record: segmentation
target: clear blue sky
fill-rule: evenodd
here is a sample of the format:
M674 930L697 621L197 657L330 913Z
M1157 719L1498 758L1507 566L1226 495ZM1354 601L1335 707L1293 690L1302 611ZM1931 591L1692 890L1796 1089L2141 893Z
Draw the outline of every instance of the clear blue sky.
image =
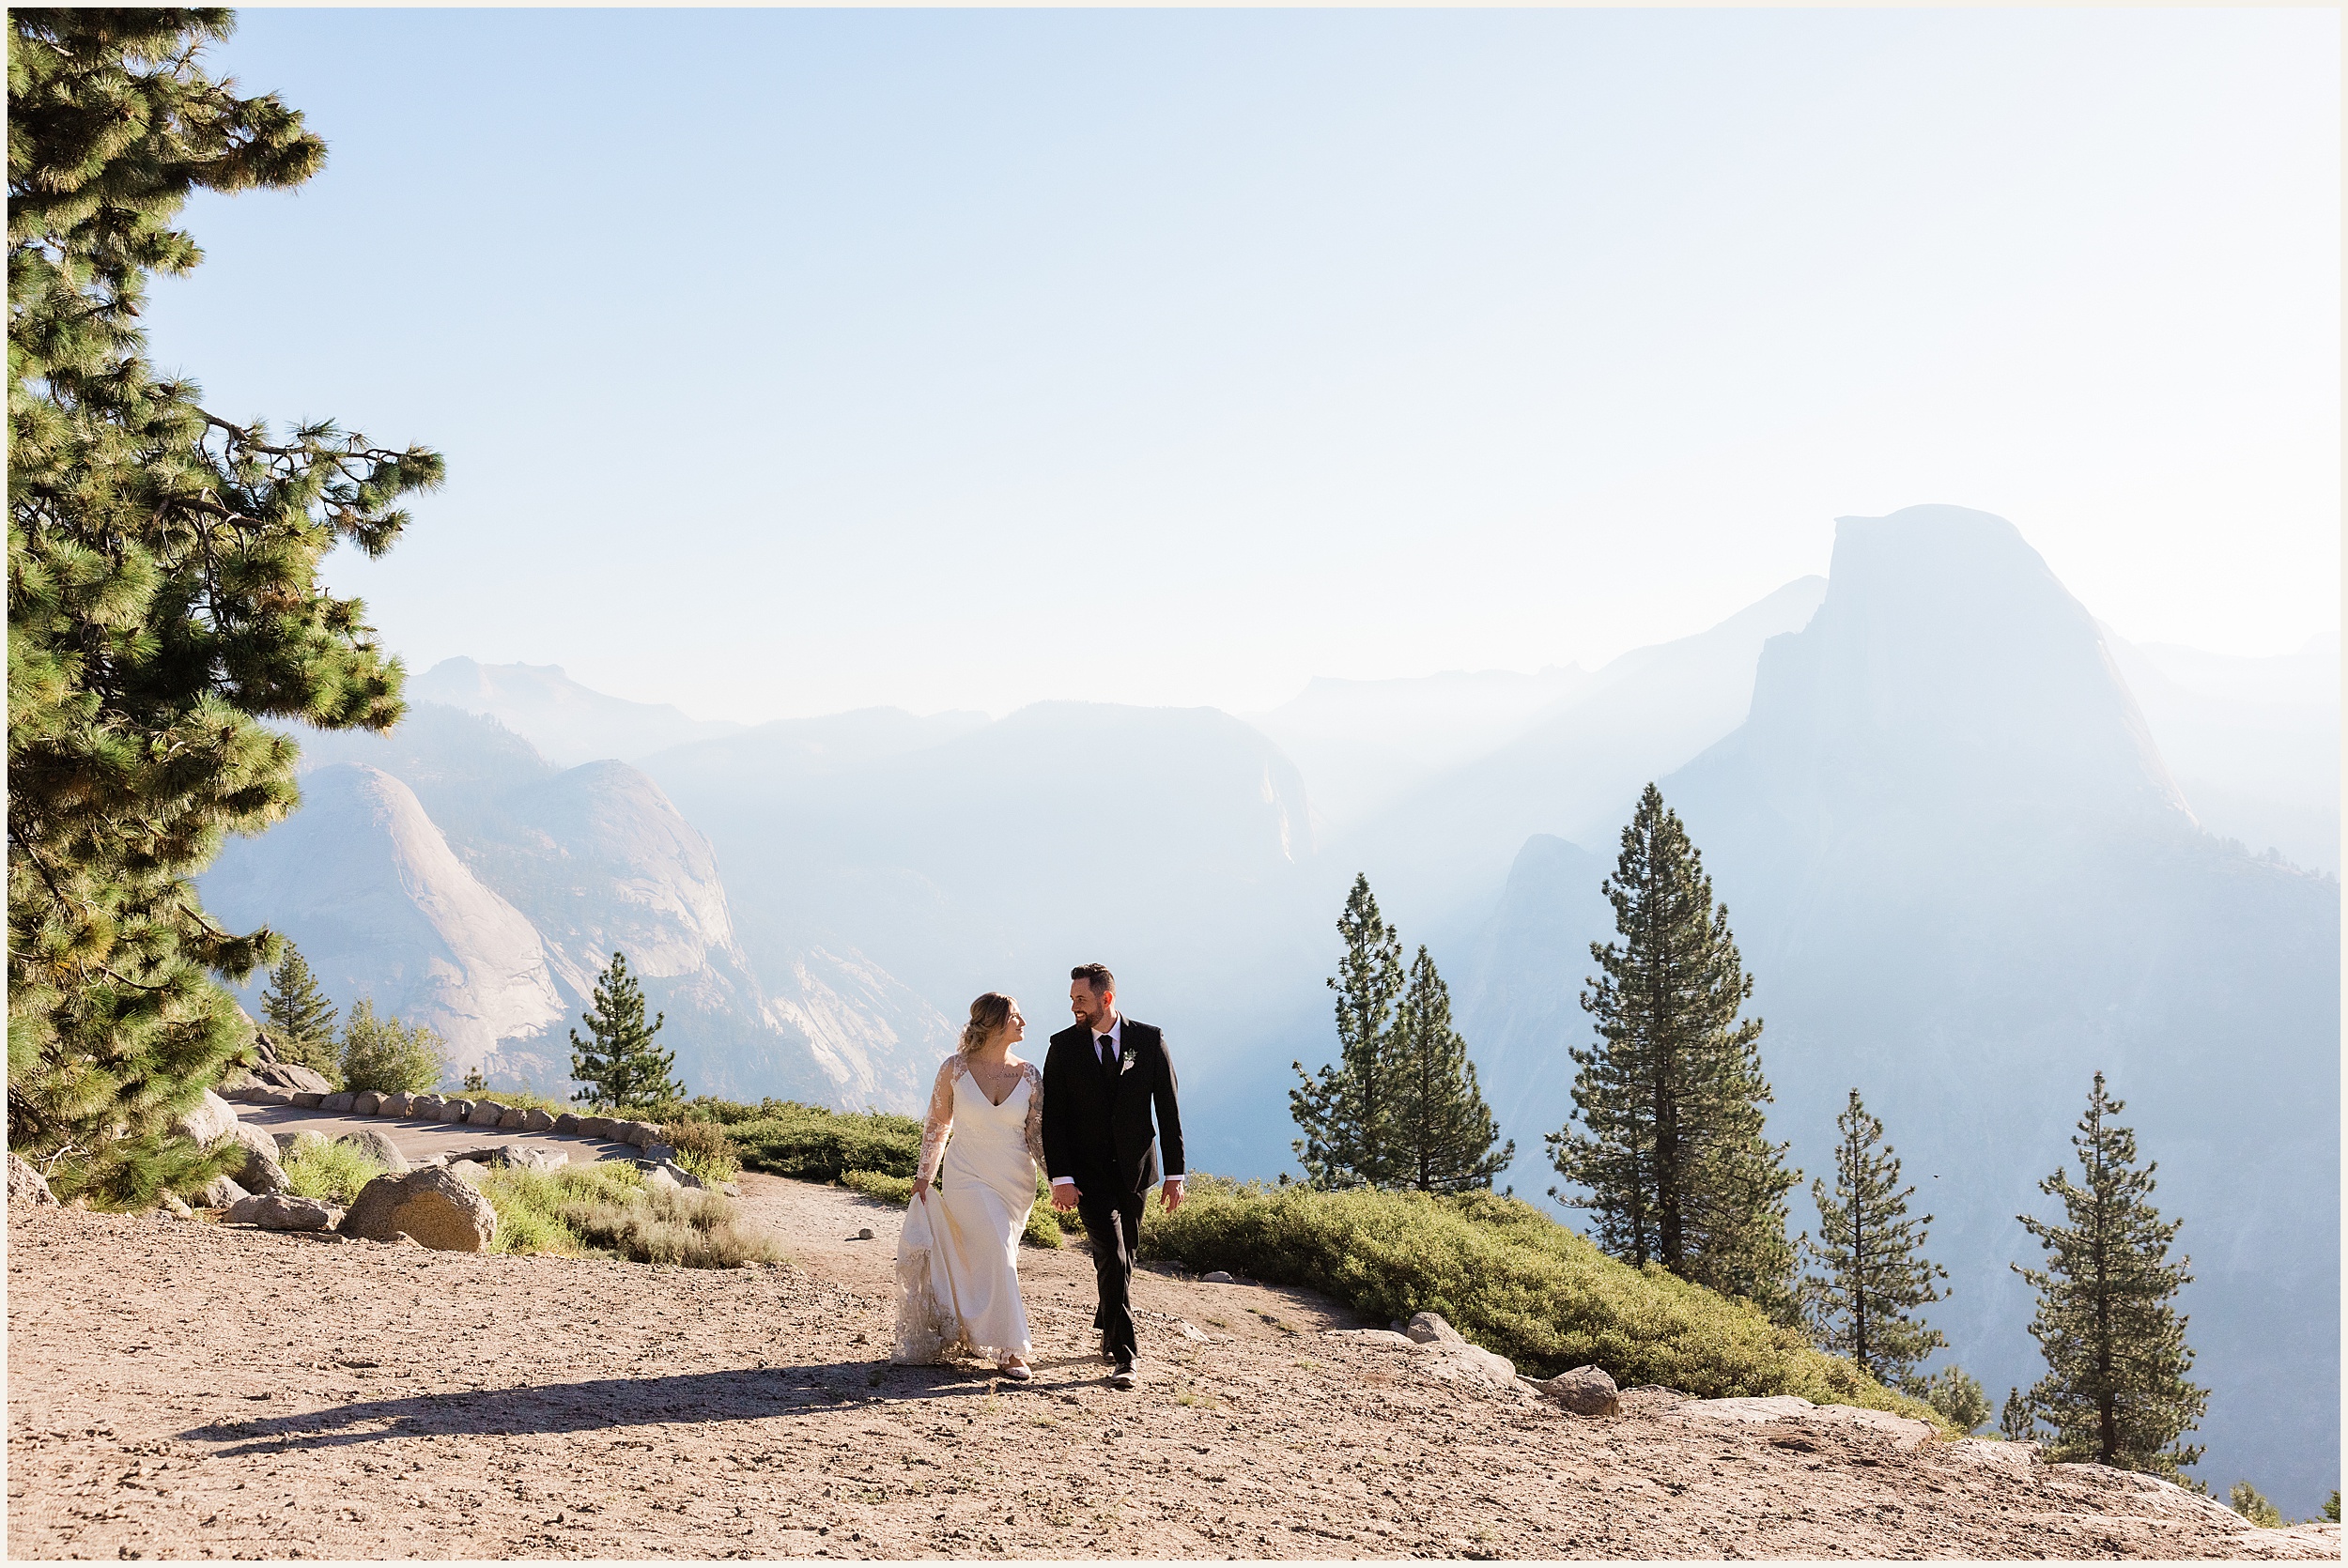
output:
M2340 36L2331 10L972 12L249 10L213 64L301 107L331 146L327 171L299 193L199 199L190 215L208 264L154 290L153 342L225 414L336 417L382 439L440 446L451 477L390 559L334 568L415 669L452 654L559 664L598 688L749 720L874 703L1003 710L1043 697L1269 707L1318 674L1372 677L1584 661L1702 626L1827 560L1833 516L1948 501L2008 515L2093 611L2134 638L2278 653L2337 628L2340 595Z

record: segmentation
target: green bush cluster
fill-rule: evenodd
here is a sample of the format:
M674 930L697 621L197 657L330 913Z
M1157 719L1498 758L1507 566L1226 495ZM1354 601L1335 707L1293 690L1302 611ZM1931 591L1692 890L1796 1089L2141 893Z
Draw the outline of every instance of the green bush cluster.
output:
M687 1119L667 1122L663 1127L663 1140L675 1149L677 1163L704 1182L731 1181L741 1169L741 1152L723 1124L712 1120Z
M479 1189L498 1214L499 1228L492 1251L519 1253L542 1253L718 1268L782 1259L782 1250L770 1235L744 1222L734 1205L720 1194L645 1185L636 1169L614 1161L541 1171L517 1167L493 1169L480 1180Z
M836 1182L850 1169L911 1178L919 1162L921 1124L917 1118L878 1112L847 1113L769 1099L755 1106L703 1098L696 1099L668 1124L672 1131L692 1121L706 1121L723 1128L744 1168L799 1179Z
M1421 1192L1272 1188L1194 1175L1180 1210L1167 1215L1152 1196L1143 1221L1142 1254L1321 1291L1380 1320L1406 1319L1421 1310L1440 1313L1469 1339L1513 1360L1526 1376L1543 1377L1594 1363L1626 1388L1655 1384L1700 1397L1790 1395L1897 1412L1948 1428L1931 1407L1878 1385L1846 1361L1813 1349L1799 1331L1774 1326L1759 1310L1651 1268L1640 1269L1608 1259L1590 1242L1523 1202L1481 1192L1437 1198Z
M348 1207L369 1181L387 1173L384 1167L353 1144L307 1135L298 1139L280 1162L294 1194Z

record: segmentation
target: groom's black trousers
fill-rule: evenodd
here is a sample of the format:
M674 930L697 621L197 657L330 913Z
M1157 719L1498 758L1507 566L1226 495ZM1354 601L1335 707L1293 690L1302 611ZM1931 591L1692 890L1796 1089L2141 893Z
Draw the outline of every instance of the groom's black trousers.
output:
M1130 1279L1138 1243L1138 1231L1146 1195L1130 1193L1110 1198L1080 1189L1077 1208L1094 1256L1098 1295L1095 1327L1105 1332L1108 1354L1120 1364L1134 1360L1137 1352L1137 1335L1130 1303Z

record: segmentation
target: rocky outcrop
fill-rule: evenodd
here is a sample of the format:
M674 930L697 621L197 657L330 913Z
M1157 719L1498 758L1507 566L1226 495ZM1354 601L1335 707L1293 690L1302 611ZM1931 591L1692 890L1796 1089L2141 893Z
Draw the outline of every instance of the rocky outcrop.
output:
M252 1224L264 1229L294 1231L321 1231L332 1229L344 1215L342 1210L321 1200L289 1195L255 1195L243 1198L227 1207L222 1218L225 1222Z
M410 1163L385 1134L373 1129L366 1129L340 1134L333 1141L354 1146L367 1159L393 1174L404 1174L409 1170Z
M57 1202L44 1176L27 1161L10 1152L7 1157L8 1202L12 1205L22 1202L37 1206L54 1206Z
M173 1122L172 1130L175 1133L191 1138L198 1144L209 1145L225 1135L237 1125L238 1119L234 1107L217 1093L208 1089L198 1103Z
M345 1234L370 1240L389 1241L403 1231L425 1247L444 1251L487 1252L496 1235L497 1218L487 1200L443 1166L424 1166L403 1176L378 1176L362 1191L339 1226Z
M228 1136L246 1150L243 1165L230 1173L239 1184L252 1193L269 1194L288 1192L290 1189L281 1166L279 1145L270 1134L258 1128L239 1121L233 1126Z
M1890 1438L1898 1449L1913 1449L1940 1437L1938 1429L1927 1422L1897 1416L1889 1412L1837 1404L1819 1407L1798 1395L1692 1400L1676 1407L1673 1414L1687 1420L1748 1423L1815 1421L1873 1431Z
M1586 1417L1613 1417L1621 1414L1617 1387L1611 1376L1594 1365L1586 1365L1569 1371L1538 1385L1543 1392L1575 1414Z

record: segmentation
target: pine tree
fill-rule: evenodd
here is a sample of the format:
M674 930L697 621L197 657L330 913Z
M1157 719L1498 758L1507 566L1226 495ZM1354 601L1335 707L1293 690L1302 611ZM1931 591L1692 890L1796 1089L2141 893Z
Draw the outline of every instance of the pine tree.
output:
M1607 1253L1636 1265L1657 1262L1674 1274L1759 1304L1782 1324L1798 1320L1793 1249L1785 1235L1786 1193L1800 1177L1784 1167L1784 1145L1766 1142L1762 1107L1772 1099L1758 1060L1762 1021L1737 1018L1752 991L1727 921L1681 822L1649 783L1622 836L1617 867L1601 889L1614 908L1620 943L1590 945L1602 973L1580 999L1595 1022L1598 1042L1570 1052L1579 1068L1572 1091L1582 1132L1569 1124L1547 1140L1556 1168L1583 1195L1552 1194L1595 1213L1598 1242Z
M1303 1085L1290 1091L1292 1116L1305 1136L1292 1144L1311 1185L1325 1188L1395 1186L1403 1172L1397 1128L1396 1006L1403 986L1400 941L1395 928L1383 922L1365 875L1358 874L1336 928L1346 946L1337 975L1325 982L1335 992L1339 1060L1322 1068L1317 1079L1293 1062Z
M2278 1510L2246 1479L2235 1483L2229 1494L2229 1507L2255 1527L2272 1529L2280 1528L2284 1522Z
M644 1023L645 1003L640 984L628 970L624 954L616 951L593 990L593 1010L581 1016L593 1038L583 1040L575 1030L570 1037L575 1050L570 1075L583 1085L572 1098L601 1106L647 1108L665 1105L685 1098L685 1086L668 1077L674 1065L674 1053L657 1048L654 1038L666 1021L663 1012L648 1026Z
M1493 1178L1513 1159L1513 1141L1495 1150L1500 1140L1497 1122L1481 1095L1465 1042L1452 1025L1449 994L1425 945L1419 946L1396 1019L1395 1130L1403 1183L1430 1192L1448 1192L1491 1188Z
M2037 1436L2036 1414L2018 1388L2010 1388L2009 1394L2000 1413L2000 1425L2002 1436L2009 1441L2035 1441Z
M1948 1341L1915 1317L1916 1309L1942 1299L1934 1283L1948 1276L1921 1254L1932 1216L1908 1217L1907 1207L1916 1189L1900 1187L1900 1162L1883 1140L1883 1125L1863 1107L1860 1090L1853 1088L1837 1124L1834 1189L1814 1180L1812 1191L1819 1215L1818 1237L1804 1247L1818 1271L1804 1279L1802 1293L1815 1341L1822 1349L1848 1357L1862 1370L1886 1385L1913 1383L1916 1366Z
M297 946L288 942L260 998L263 1018L280 1060L331 1073L338 1070L335 1027L337 1011L317 986L313 974Z
M1980 1382L1957 1365L1948 1365L1930 1377L1911 1377L1903 1384L1906 1391L1923 1399L1962 1433L1971 1434L1989 1419L1991 1408L1988 1398Z
M2017 1217L2047 1253L2046 1269L2016 1268L2040 1294L2031 1330L2049 1370L2031 1392L2030 1403L2056 1430L2048 1453L2060 1460L2085 1460L2174 1479L2180 1467L2198 1462L2202 1449L2178 1443L2206 1409L2207 1392L2186 1379L2194 1358L2172 1298L2191 1279L2186 1257L2170 1263L2167 1253L2183 1222L2162 1221L2149 1200L2156 1163L2137 1170L2134 1133L2113 1121L2125 1105L2109 1096L2099 1072L2073 1143L2083 1175L2078 1184L2061 1168L2039 1184L2041 1191L2063 1202L2066 1224Z
M397 499L440 481L441 459L425 450L388 451L319 422L279 436L208 413L193 382L156 373L139 326L147 274L190 272L201 253L174 223L190 192L296 187L320 168L325 147L276 97L241 98L204 73L200 53L232 25L224 8L9 10L8 1141L71 1190L86 1188L130 1202L161 1155L168 1129L249 1040L248 1025L208 971L240 979L277 955L274 934L225 932L202 913L193 882L229 833L257 833L294 806L296 746L264 717L332 729L386 728L400 715L401 668L379 650L359 602L324 592L318 563L339 543L379 556L405 526Z
M354 1006L346 1025L339 1064L344 1085L353 1091L369 1090L385 1094L428 1091L440 1082L447 1067L444 1040L429 1026L408 1024L394 1015L378 1015L371 999L362 999Z

